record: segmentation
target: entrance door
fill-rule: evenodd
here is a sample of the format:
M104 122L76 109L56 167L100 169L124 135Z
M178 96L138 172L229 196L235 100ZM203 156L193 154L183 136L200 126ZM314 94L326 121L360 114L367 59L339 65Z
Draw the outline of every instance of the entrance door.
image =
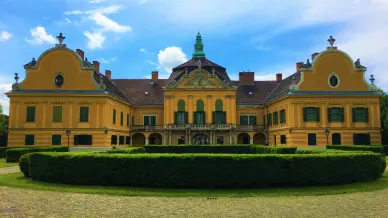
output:
M191 144L195 145L198 145L209 144L209 140L207 135L205 134L197 134L192 137L193 143Z
M316 141L316 134L314 133L308 133L308 145L311 146L315 146L317 144Z
M341 134L339 133L333 133L332 136L332 144L335 145L341 145Z
M249 135L244 135L243 138L243 144L250 144L250 140Z
M370 134L360 133L358 134L353 134L353 144L356 145L368 145L372 144L370 142Z

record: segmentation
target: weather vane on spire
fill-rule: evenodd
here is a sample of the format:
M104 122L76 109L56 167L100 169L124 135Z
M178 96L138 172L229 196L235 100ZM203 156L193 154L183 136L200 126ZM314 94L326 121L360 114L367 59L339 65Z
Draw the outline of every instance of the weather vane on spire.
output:
M328 41L330 45L331 46L326 48L328 49L335 49L338 47L333 46L335 41L336 41L331 35L330 38L326 41Z
M55 37L59 40L59 46L62 46L63 45L63 41L66 37L63 36L61 32L59 35L60 36Z

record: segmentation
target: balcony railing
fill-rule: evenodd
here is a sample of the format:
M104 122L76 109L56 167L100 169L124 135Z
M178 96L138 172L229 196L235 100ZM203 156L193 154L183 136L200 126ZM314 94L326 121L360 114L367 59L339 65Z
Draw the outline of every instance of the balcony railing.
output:
M266 130L266 126L264 125L237 125L236 129L238 130L236 131L241 131L246 132L250 131L251 132L264 131Z
M265 125L246 125L226 124L168 124L164 125L157 125L153 126L147 125L135 125L131 126L131 131L141 131L146 132L170 130L235 130L245 132L247 132L252 131L250 132L264 131L266 130Z

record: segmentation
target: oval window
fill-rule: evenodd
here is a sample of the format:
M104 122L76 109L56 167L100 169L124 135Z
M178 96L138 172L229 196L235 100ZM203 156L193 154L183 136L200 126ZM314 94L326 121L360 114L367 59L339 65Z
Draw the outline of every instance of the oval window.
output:
M55 77L55 82L56 86L61 87L62 86L64 82L64 78L63 75L60 74Z
M339 82L339 80L337 76L333 75L331 77L330 75L329 82L331 87L337 87Z

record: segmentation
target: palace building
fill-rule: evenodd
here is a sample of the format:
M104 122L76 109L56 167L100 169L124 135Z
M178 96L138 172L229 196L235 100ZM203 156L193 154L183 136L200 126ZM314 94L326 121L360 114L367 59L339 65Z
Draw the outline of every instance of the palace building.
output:
M327 144L381 144L380 111L379 98L381 94L377 89L372 75L369 84L365 78L366 67L362 66L359 59L355 63L348 54L334 46L335 38L329 37L329 46L320 53L314 53L308 62L296 62L296 71L285 79L280 72L274 81L255 81L255 72L239 72L239 80L230 80L226 68L209 60L205 54L201 36L197 34L192 59L174 68L168 79L159 79L157 71L152 72L151 79L113 79L111 70L106 70L103 74L98 61L89 62L81 49L71 50L63 42L65 38L61 33L58 37L59 43L24 66L26 73L25 79L19 83L17 72L11 90L5 94L10 98L8 146L33 145L37 146L50 145L71 145L107 146L118 145L125 146L195 144L257 144L307 146L323 146Z

